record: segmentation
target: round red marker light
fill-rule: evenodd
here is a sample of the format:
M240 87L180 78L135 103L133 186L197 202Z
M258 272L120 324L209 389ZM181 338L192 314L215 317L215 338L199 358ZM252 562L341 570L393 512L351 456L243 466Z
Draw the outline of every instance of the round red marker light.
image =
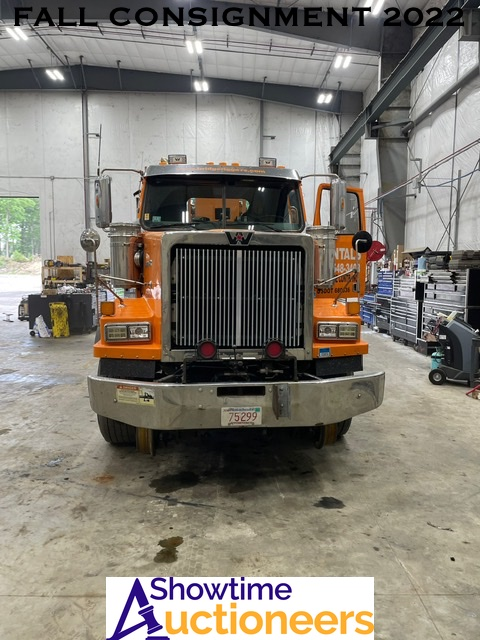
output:
M268 343L265 348L265 352L267 356L272 359L278 358L282 356L284 352L284 348L282 343L274 340Z
M197 352L199 356L205 359L212 359L216 356L217 350L216 345L210 341L206 340L201 342L197 345Z

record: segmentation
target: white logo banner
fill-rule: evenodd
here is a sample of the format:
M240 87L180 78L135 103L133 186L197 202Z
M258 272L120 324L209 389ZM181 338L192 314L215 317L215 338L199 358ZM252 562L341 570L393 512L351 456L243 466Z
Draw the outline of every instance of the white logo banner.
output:
M172 640L184 638L202 638L206 640L220 640L231 637L241 640L293 640L305 636L310 640L327 637L348 640L374 636L374 579L370 577L270 578L249 577L219 578L142 577L138 578L106 578L106 640Z

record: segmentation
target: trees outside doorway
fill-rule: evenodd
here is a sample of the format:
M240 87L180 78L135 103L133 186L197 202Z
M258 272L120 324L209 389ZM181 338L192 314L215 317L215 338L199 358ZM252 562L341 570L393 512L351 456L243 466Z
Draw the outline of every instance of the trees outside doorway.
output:
M40 255L40 211L38 198L0 198L0 259L10 259L20 262L28 260Z

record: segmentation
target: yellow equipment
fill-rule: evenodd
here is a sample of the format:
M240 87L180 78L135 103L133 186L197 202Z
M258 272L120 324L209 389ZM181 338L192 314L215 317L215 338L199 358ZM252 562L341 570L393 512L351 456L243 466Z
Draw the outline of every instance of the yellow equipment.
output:
M52 326L53 337L57 338L62 337L69 337L70 334L68 316L68 309L65 303L61 302L49 303Z

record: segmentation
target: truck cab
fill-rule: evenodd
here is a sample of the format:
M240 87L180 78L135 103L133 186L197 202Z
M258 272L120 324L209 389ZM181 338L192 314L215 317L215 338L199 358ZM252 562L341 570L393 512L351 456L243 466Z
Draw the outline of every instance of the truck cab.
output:
M99 336L93 352L99 359L98 375L88 377L91 406L97 414L102 435L112 444L135 443L142 450L153 451L156 433L190 429L293 427L311 430L317 446L333 442L347 431L352 417L373 409L383 402L384 373L364 374L362 361L369 347L361 338L359 300L363 287L365 264L364 245L367 241L361 190L347 189L335 176L319 188L313 226L308 226L300 176L293 170L274 167L205 164L199 165L162 163L148 168L142 177L137 224L112 224L107 214L112 250L112 286L126 286L134 294L102 305ZM99 218L105 220L101 207L109 203L109 180L97 186Z

